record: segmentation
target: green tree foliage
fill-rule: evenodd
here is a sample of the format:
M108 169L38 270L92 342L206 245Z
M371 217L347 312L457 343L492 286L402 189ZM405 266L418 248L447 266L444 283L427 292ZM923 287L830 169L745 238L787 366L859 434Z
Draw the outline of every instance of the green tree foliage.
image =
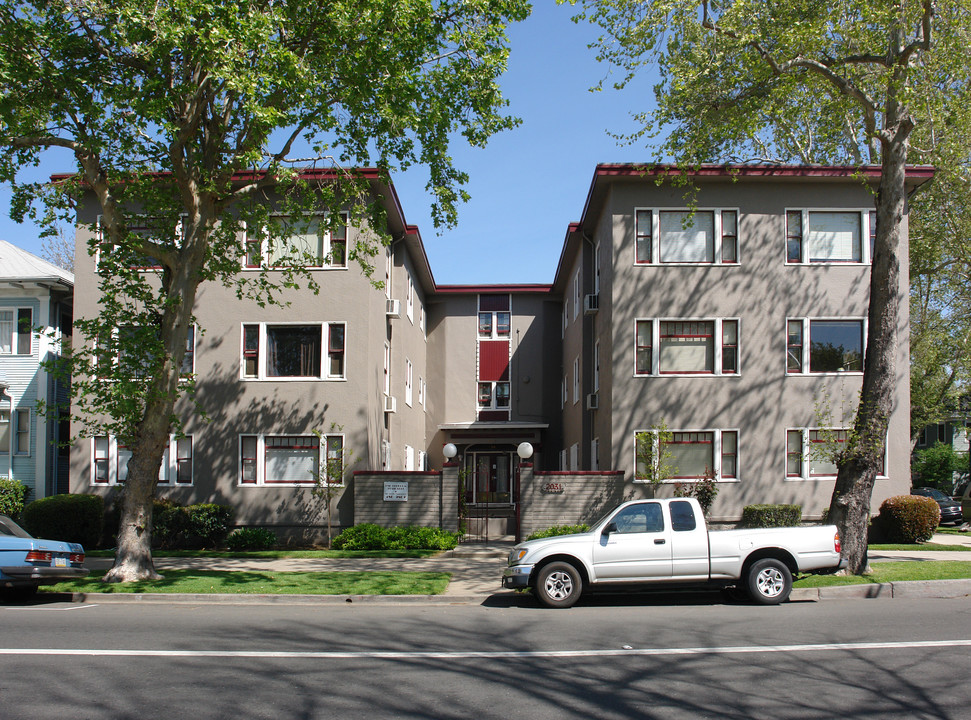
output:
M351 223L370 227L347 252L365 271L383 241L381 211L367 176L348 168L375 166L385 181L394 170L419 164L428 168L435 223L454 223L467 175L453 165L448 146L456 137L481 147L493 133L515 126L497 85L507 60L505 25L529 15L526 0L330 0L316 3L303 0L81 0L0 0L0 179L14 186L13 217L42 213L46 220L66 219L82 194L95 197L101 219L87 252L98 256L101 315L75 322L74 391L89 434L116 434L132 451L121 512L116 563L105 579L119 581L157 577L151 558L152 496L167 436L181 427L174 411L176 399L194 388L181 369L199 285L218 282L262 303L285 303L285 290L311 278L299 270L302 257L291 257L288 271L239 275L246 259L243 228L261 228L273 252L285 230L269 220L269 200L286 216L351 207ZM20 184L17 174L53 149L68 153L75 166L55 184ZM338 214L329 214L328 229L336 229ZM156 266L150 274L132 268Z
M947 132L968 102L971 72L967 54L971 30L967 0L863 0L766 2L762 0L582 0L579 16L601 27L597 57L622 69L621 87L646 66L658 65L661 79L656 87L657 109L637 117L644 127L626 139L633 141L653 140L658 158L672 158L687 169L711 161L874 163L882 167L875 200L877 227L871 279L867 350L861 399L854 426L854 445L842 458L829 516L839 526L850 571L859 574L867 570L866 533L873 484L883 455L897 373L895 365L900 280L900 239L907 210L905 166L910 162L926 162L931 156L910 143L916 127L921 128L918 138Z
M916 477L914 486L924 486L937 488L949 496L954 488L955 479L954 472L968 472L968 458L966 454L957 453L951 445L943 442L937 442L929 448L918 450L914 453L911 470Z

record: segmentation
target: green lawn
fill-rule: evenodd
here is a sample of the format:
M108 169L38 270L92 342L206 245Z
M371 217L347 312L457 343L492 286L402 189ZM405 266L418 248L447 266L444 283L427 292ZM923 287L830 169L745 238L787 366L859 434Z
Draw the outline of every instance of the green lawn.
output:
M43 592L66 593L173 593L196 594L297 594L320 595L434 595L444 592L451 577L450 573L434 572L354 571L294 572L175 570L165 570L163 580L128 583L104 583L96 576L56 584L39 588Z
M812 575L798 580L794 583L794 587L799 588L823 587L872 583L887 583L891 582L971 578L971 562L963 561L902 561L900 562L887 562L871 563L873 574L865 576Z
M366 551L307 549L291 549L256 551L202 550L156 550L151 551L154 558L248 558L276 559L295 558L420 558L433 556L441 552L440 550L419 549L411 550L386 550ZM114 557L115 550L86 550L86 555L92 557Z

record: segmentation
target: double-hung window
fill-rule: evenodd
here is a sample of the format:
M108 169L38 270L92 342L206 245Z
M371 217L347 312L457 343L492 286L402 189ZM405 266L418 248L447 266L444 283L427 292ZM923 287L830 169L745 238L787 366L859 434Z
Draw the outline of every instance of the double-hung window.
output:
M845 448L849 438L849 430L844 428L791 428L786 431L786 480L799 480L832 479L837 475L837 459ZM885 476L885 458L881 458L877 476Z
M786 248L786 262L792 264L839 263L871 263L876 225L875 212L861 209L855 210L787 209L785 216Z
M344 379L346 370L345 346L346 340L346 325L338 321L306 324L251 323L242 325L241 370L244 379L267 380L310 379Z
M160 355L153 358L153 353L163 353L164 349L160 335L161 331L160 320L156 319L152 325L121 325L113 332L111 338L105 338L100 342L96 360L99 367L104 369L104 377L108 376L112 366L118 371L118 375L128 378L143 378L154 373L163 359ZM191 375L195 370L195 349L196 329L194 325L187 327L185 347L179 373L184 376Z
M30 409L16 409L12 411L8 409L0 409L0 455L5 455L11 453L15 455L30 455L31 428L30 423Z
M413 402L413 366L410 360L406 358L405 373L405 401L408 406L412 406Z
M636 208L634 227L634 261L636 265L662 264L738 264L738 209L662 209Z
M714 318L710 319L639 319L635 321L635 349L634 372L635 376L682 375L737 375L739 371L739 320L734 318Z
M508 419L510 408L510 379L509 374L511 319L511 297L507 294L480 294L478 298L477 381L477 408L480 413L480 418L499 419Z
M510 300L510 295L479 295L478 324L478 338L483 339L509 339L511 327Z
M91 453L91 483L95 485L109 485L124 484L128 477L128 465L132 455L131 449L120 439L113 436L97 436L92 438ZM184 486L193 484L193 443L192 436L181 436L171 435L164 449L158 476L158 485L163 486Z
M32 350L32 310L28 308L0 308L0 355L5 354L30 355Z
M342 485L344 480L344 439L342 434L314 435L273 435L254 434L239 436L239 483L244 486L312 486L321 478L326 478L327 484ZM325 454L321 456L322 446Z
M865 319L839 319L789 318L787 324L786 370L788 374L851 373L862 373L865 345Z
M255 237L248 235L243 243L246 251L245 266L251 268L260 268L264 262L270 267L346 268L348 260L347 239L347 213L341 213L335 224L330 225L330 219L322 215L300 215L296 216L276 215L271 217L272 230Z
M667 469L667 477L661 478L664 482L695 481L709 476L718 481L734 481L738 479L738 430L713 429L709 430L677 430L666 433L662 448L657 430L641 430L635 432L635 480L642 481L650 479L650 467L655 461L654 455L660 451L663 455L661 465Z

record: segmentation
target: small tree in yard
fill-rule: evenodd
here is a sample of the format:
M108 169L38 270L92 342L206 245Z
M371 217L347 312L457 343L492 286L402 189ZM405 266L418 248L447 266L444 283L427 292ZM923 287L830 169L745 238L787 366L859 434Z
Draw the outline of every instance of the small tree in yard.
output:
M761 0L573 0L583 7L577 19L590 20L603 31L595 44L599 58L623 70L617 86L623 86L648 65L658 65L661 79L654 88L658 107L635 117L644 127L626 138L632 142L666 136L654 145L658 159L673 158L686 173L706 162L802 162L881 166L875 194L876 232L870 284L870 301L862 393L854 424L853 443L841 456L829 515L839 528L850 573L867 571L867 530L873 486L883 458L898 371L896 364L900 292L900 244L907 212L907 164L933 161L936 136L963 132L971 87L971 67L967 54L971 32L971 14L965 0L868 0L772 2Z
M673 435L668 429L665 420L653 424L649 430L636 433L635 438L635 477L640 480L647 480L655 487L671 477L678 471L677 465L672 464L673 455L669 448Z
M319 467L314 476L313 496L324 501L327 525L327 547L330 548L332 543L332 521L331 517L332 501L345 487L345 475L352 462L353 450L349 450L344 446L343 435L326 435L318 430L313 430L313 434L318 437L320 456ZM331 433L341 433L344 427L332 423Z
M387 237L379 198L374 197L372 182L388 182L391 170L419 164L428 168L435 224L453 224L467 177L453 165L449 146L458 136L476 146L518 122L507 115L497 82L507 63L505 25L529 15L526 0L327 0L232 0L75 2L71 0L0 0L0 178L14 187L11 215L19 221L43 204L45 221L72 220L72 211L82 198L93 198L100 216L87 251L98 260L99 317L75 320L76 342L64 372L73 374L72 392L87 435L115 435L132 450L121 506L115 563L104 579L119 582L158 577L151 558L152 499L168 435L181 431L175 400L194 392L183 366L196 298L205 283L220 283L261 304L284 304L286 291L302 281L317 289L301 266L317 264L284 244L291 233L275 218L321 216L324 231L339 232L346 209L350 223L365 229L345 251L369 275L371 260ZM48 149L58 149L71 159L70 173L51 186L19 183L20 170L36 165ZM245 229L262 234L274 258L274 272L240 273L250 265ZM342 168L377 166L370 175Z

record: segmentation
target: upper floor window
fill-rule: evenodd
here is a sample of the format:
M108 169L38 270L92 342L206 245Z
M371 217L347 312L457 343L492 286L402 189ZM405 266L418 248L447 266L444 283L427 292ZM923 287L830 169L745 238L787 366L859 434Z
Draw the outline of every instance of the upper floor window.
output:
M478 399L477 403L480 410L497 409L508 409L510 405L510 383L505 381L478 381Z
M406 314L409 320L413 322L414 320L414 286L413 281L410 275L407 275L406 294Z
M736 264L738 260L738 211L733 209L664 210L654 209L635 209L635 264Z
M510 304L510 296L505 294L499 295L479 295L478 326L478 337L483 339L506 338L510 336L511 323Z
M241 360L242 376L247 379L343 379L345 375L345 323L326 323L298 324L276 324L262 323L244 324L242 328L242 343ZM326 347L326 353L321 351Z
M347 268L347 214L341 213L337 226L330 227L324 216L318 215L291 216L277 215L271 218L274 228L272 242L265 232L257 236L248 235L245 241L246 255L245 263L248 268L260 268L264 263L270 267L302 266L324 268Z
M865 332L865 321L861 319L819 319L800 318L787 320L787 374L863 372Z
M875 236L875 213L865 210L823 210L791 209L786 211L786 229L787 263L867 263L871 261Z
M0 354L30 355L32 348L32 310L28 308L12 308L8 309L0 309Z
M662 375L735 375L739 373L739 319L673 320L641 319L635 320L635 375L641 376Z

